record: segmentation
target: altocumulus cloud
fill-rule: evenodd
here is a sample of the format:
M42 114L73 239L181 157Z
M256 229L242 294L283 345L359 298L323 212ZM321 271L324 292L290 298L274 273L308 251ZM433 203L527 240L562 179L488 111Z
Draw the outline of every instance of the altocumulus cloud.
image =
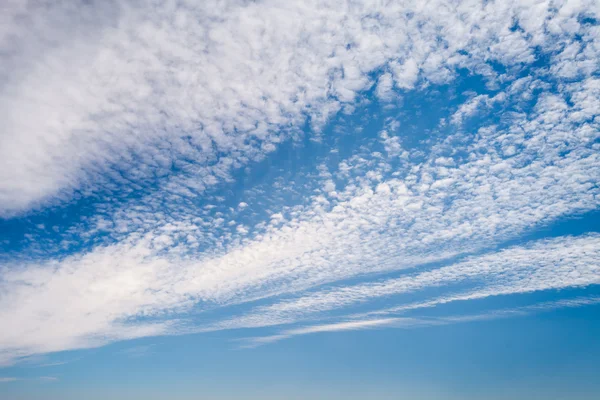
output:
M146 336L315 322L333 311L346 314L333 321L283 329L277 336L254 339L257 344L306 333L384 326L415 326L451 322L459 318L433 321L393 315L456 301L599 284L600 238L592 233L503 246L559 219L594 211L600 205L600 149L599 8L597 1L427 2L326 1L192 2L14 2L5 7L0 34L0 118L4 121L0 138L0 215L7 220L22 219L92 198L95 210L79 222L2 259L0 267L0 320L12 329L0 331L0 362L7 364L33 354L98 346L114 341ZM410 146L399 118L389 118L373 140L353 152L305 174L312 187L251 187L252 195L230 207L196 202L293 141L305 136L319 143L330 120L372 103L401 108L402 97L434 95L437 88L452 86L466 73L484 82L466 99L451 103L432 134L421 147ZM430 288L443 288L447 294L355 315L348 307ZM287 204L274 194L279 190L295 190L304 201ZM269 303L233 313L227 307L259 300ZM205 309L223 308L227 316L201 318ZM264 207L273 212L240 222L246 214ZM594 303L582 301L559 306L579 306ZM341 283L349 278L362 278L361 283Z

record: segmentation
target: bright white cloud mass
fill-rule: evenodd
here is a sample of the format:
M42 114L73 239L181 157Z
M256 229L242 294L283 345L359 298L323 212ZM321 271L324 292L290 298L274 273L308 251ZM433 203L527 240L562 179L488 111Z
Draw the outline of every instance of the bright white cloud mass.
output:
M535 237L542 228L595 212L600 205L600 7L598 1L234 1L53 2L12 0L1 7L0 19L0 213L3 223L0 279L0 364L11 364L29 355L98 346L114 341L147 336L243 328L251 346L308 333L389 326L416 327L534 312L547 308L596 304L598 298L564 299L514 310L425 318L418 312L455 302L600 284L600 235L592 231ZM275 328L273 335L255 334L252 328ZM286 154L301 154L292 167Z

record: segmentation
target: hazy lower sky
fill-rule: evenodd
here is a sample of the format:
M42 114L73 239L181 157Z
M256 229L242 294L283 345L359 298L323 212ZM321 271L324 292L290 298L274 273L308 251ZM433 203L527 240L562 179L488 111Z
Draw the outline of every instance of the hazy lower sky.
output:
M389 399L592 400L600 397L600 87L600 3L596 1L268 1L44 1L9 0L0 10L0 399L48 399Z

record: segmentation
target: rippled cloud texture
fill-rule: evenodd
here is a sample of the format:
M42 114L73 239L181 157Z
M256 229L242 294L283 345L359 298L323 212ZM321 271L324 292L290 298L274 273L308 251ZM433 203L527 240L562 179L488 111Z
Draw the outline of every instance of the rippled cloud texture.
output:
M600 200L600 9L598 1L302 1L56 2L15 0L2 5L0 29L0 165L0 322L0 364L9 365L31 355L100 346L115 341L142 337L238 329L241 347L252 347L303 334L381 327L418 327L515 316L553 308L597 305L598 297L565 297L559 289L579 289L600 284L600 237L598 226L577 231L549 229L574 218L596 218ZM424 310L496 296L513 296L554 290L554 301L466 314L420 315Z

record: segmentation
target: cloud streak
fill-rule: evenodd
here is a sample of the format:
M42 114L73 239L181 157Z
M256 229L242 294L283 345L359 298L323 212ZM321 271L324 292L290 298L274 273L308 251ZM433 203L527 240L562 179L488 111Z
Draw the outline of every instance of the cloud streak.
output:
M385 280L380 282L339 287L325 291L320 291L297 298L258 308L239 319L233 319L216 326L222 328L256 327L291 323L312 318L320 314L391 296L418 292L433 288L444 288L451 291L460 284L462 293L449 295L419 303L402 305L383 311L375 311L368 314L388 314L445 304L453 301L482 299L486 297L600 284L600 235L591 235L577 238L567 237L546 241L537 242L525 247L512 247L496 253L470 258L462 262L424 272L408 274L399 278Z
M252 348L301 335L326 332L332 332L391 327L396 328L411 329L453 324L492 320L506 318L522 317L536 313L547 312L558 309L596 305L600 303L600 298L596 297L581 298L541 303L528 306L495 310L481 314L459 315L454 316L419 318L397 317L374 319L366 319L308 326L286 330L276 335L240 339L245 343L241 348Z

